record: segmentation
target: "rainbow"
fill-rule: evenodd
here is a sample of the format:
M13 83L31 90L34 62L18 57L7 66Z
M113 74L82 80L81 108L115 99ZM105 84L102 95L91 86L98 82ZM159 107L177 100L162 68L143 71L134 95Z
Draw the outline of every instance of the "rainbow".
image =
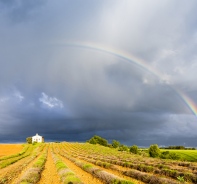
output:
M107 47L103 45L98 45L100 44L95 45L94 43L88 42L69 42L71 43L66 43L62 45L65 46L69 47L85 49L92 50L99 52L105 53L111 55L112 55L126 61L131 62L137 66L144 69L144 70L148 71L154 75L160 78L161 79L163 78L163 74L149 65L148 64L148 63L141 59L129 53L116 49Z
M196 117L197 115L197 106L191 98L187 96L184 92L177 88L175 89L174 89L177 93L177 95L178 93L180 97L181 95L181 97L186 104Z
M98 45L100 44L95 45L94 43L88 42L71 42L67 43L59 44L67 47L71 47L84 49L93 50L115 56L119 58L128 62L131 62L137 66L138 66L146 71L147 71L159 78L161 81L165 80L165 75L156 69L152 67L146 62L143 60L139 58L138 58L130 53L129 53L116 49L109 48L103 45ZM194 101L190 98L182 91L179 89L169 85L170 84L165 84L179 95L178 96L184 101L184 102L195 116L197 116L197 106Z

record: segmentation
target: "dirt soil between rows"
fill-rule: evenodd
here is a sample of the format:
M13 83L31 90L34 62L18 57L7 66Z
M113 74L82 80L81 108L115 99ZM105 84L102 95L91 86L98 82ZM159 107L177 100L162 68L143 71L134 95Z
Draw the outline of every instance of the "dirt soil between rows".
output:
M40 184L61 184L60 178L58 174L54 163L52 157L51 152L51 148L49 148L47 158L47 160L45 164L45 168L42 173L41 176L41 180L37 183Z

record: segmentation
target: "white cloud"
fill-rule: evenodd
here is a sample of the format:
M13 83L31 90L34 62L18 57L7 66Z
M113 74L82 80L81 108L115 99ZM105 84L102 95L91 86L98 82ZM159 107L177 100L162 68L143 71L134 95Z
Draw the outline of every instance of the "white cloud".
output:
M19 101L20 102L22 102L24 99L24 95L23 97L19 91L15 91L13 96L17 98Z
M22 96L20 92L17 90L12 91L11 93L7 92L7 94L0 97L0 103L5 103L3 104L7 103L12 104L17 103L15 104L22 102L24 100L24 96Z
M42 95L39 99L39 100L45 107L52 108L63 108L64 106L63 107L63 102L58 99L55 97L50 97L46 94L43 92L42 91Z

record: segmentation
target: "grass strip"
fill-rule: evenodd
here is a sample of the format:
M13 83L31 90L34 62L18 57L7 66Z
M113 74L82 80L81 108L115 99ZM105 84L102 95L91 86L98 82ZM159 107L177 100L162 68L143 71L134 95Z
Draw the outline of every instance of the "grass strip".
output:
M52 157L54 161L57 171L60 177L63 184L83 184L80 180L66 165L62 160L53 153L52 152Z

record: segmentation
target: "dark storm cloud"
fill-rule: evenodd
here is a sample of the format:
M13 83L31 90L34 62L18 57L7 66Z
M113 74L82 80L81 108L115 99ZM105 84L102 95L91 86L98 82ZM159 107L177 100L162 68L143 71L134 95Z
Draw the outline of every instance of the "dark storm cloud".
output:
M26 137L38 133L45 136L45 140L85 141L95 134L101 135L110 141L116 139L129 145L136 144L143 146L147 146L152 143L157 143L161 145L180 144L196 146L192 139L196 139L197 120L175 89L179 88L196 102L195 96L197 89L196 82L196 55L195 50L197 42L195 21L196 14L195 7L196 1L187 2L169 1L162 2L148 1L141 3L134 1L97 1L93 3L89 1L38 1L18 0L16 1L0 1L0 28L1 39L0 46L0 142L12 141L10 142L24 141ZM65 43L85 42L103 46L103 50L108 48L122 53L126 52L144 60L158 75L152 73L145 68L140 67L137 63L139 59L134 62L122 59L111 54L93 49L64 46Z

